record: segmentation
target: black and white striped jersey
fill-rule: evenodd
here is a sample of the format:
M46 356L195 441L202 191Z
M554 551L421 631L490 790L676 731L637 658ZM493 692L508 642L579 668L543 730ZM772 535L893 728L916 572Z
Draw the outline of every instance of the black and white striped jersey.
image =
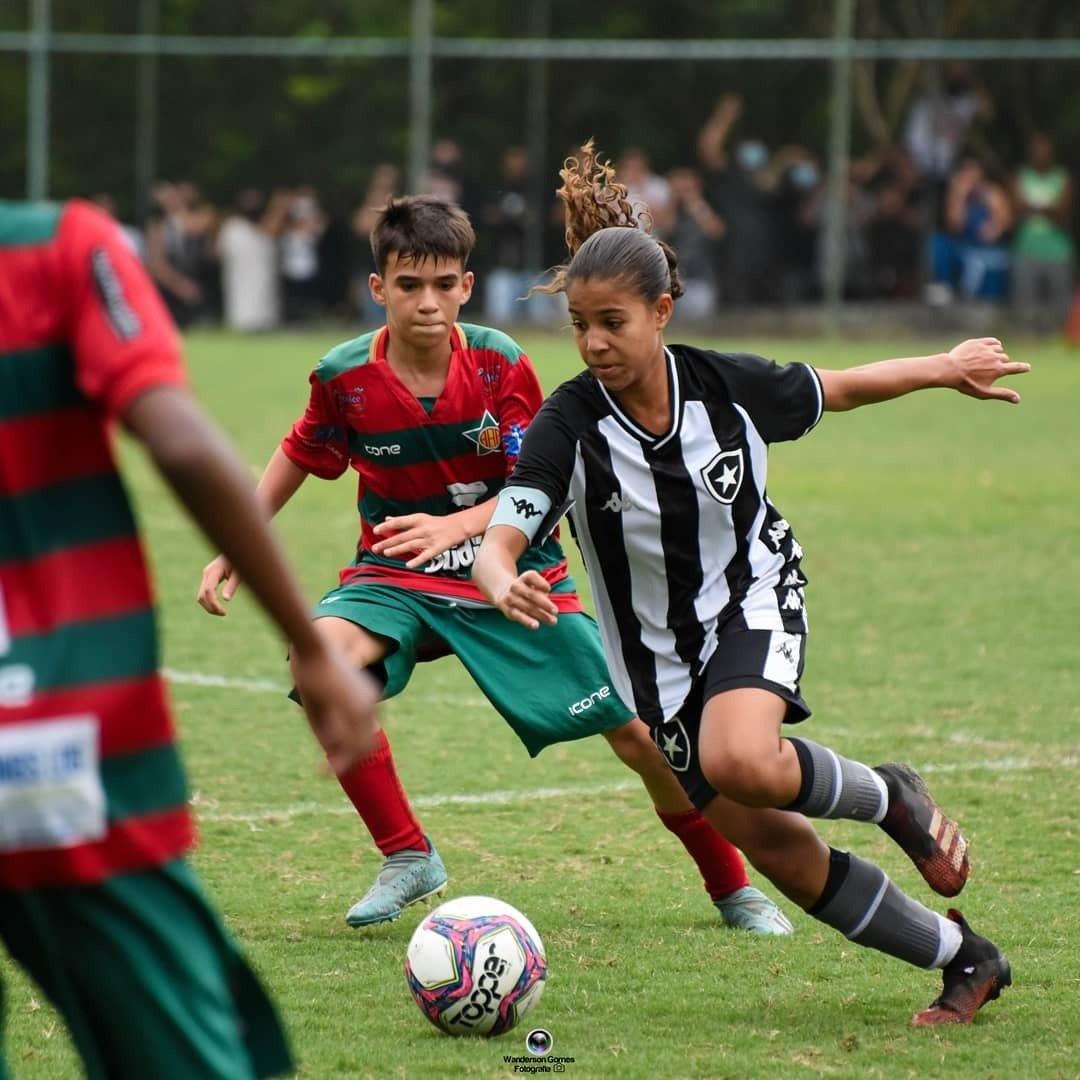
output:
M566 505L591 582L596 612L614 684L621 697L651 724L676 715L717 644L717 629L737 619L736 626L793 633L806 632L800 547L788 524L766 496L767 450L769 443L799 438L819 421L823 407L822 386L815 370L802 363L781 366L753 355L730 355L677 345L665 349L673 417L670 430L658 437L644 430L624 412L591 373L585 372L556 389L532 422L509 486L504 490L491 524L513 524L533 540L540 539Z

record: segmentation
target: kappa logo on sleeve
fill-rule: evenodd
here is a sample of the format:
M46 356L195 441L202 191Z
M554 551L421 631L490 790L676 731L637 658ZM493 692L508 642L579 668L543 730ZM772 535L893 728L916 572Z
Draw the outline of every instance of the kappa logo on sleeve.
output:
M541 515L542 511L538 508L529 500L525 498L516 498L511 496L510 499L514 507L516 513L527 520Z

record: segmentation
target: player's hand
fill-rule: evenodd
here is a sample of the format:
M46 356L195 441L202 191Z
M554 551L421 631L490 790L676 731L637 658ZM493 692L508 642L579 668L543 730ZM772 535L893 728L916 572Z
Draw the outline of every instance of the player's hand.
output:
M1010 361L1000 341L995 338L966 339L949 351L950 369L948 385L964 394L980 399L999 399L1015 404L1021 401L1020 395L1010 388L995 386L996 380L1006 376L1025 373L1030 370L1030 363Z
M418 568L449 549L458 547L471 538L455 514L443 516L424 514L411 514L387 518L373 529L375 534L383 538L372 545L373 553L392 558L408 558L406 565L411 569Z
M378 725L377 715L380 692L375 680L365 672L354 670L338 649L324 643L307 656L293 655L293 673L296 686L313 732L323 748L330 768L339 775L358 760L374 752Z
M198 603L210 614L224 616L228 613L218 597L217 588L224 581L221 598L227 601L231 600L240 584L240 577L224 555L219 555L204 568L197 597Z
M550 585L542 575L535 571L527 571L512 580L503 593L494 599L495 606L508 618L518 622L530 629L537 629L541 624L556 625L558 609L550 597Z

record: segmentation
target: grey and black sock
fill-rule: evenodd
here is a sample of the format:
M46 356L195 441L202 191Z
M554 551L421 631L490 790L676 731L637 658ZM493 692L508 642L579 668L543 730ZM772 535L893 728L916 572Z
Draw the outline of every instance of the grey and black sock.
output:
M884 817L889 806L889 793L884 779L870 767L843 757L828 748L807 739L789 737L787 741L796 749L802 772L802 784L797 798L783 809L796 811L812 818L847 819L879 823Z
M831 850L830 872L823 895L807 913L837 930L856 943L885 953L922 968L943 967L955 956L961 945L962 935L959 926L908 896L893 883L880 867L851 853Z

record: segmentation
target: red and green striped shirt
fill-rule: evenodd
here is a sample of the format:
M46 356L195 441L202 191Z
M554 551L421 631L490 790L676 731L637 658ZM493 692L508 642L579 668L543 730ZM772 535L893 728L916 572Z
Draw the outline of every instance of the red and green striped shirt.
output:
M417 513L446 515L491 499L502 489L515 464L525 430L543 401L542 389L529 359L509 336L494 329L468 324L454 325L450 363L445 387L429 411L385 362L389 333L385 327L334 347L312 372L308 407L281 444L284 454L303 471L325 478L339 478L350 466L359 474L358 501L361 530L354 561L340 572L341 584L361 578L463 601L485 605L487 600L471 580L472 562L481 537L473 538L416 570L407 569L406 562L373 553L374 527L388 517ZM553 586L552 598L562 611L582 611L557 534L528 551L518 566L542 573Z
M86 203L35 204L0 202L0 820L0 887L11 889L94 882L112 874L159 865L188 848L194 836L165 693L158 671L158 650L150 582L129 501L116 469L110 427L140 394L155 386L184 384L177 334L152 284L111 220Z

